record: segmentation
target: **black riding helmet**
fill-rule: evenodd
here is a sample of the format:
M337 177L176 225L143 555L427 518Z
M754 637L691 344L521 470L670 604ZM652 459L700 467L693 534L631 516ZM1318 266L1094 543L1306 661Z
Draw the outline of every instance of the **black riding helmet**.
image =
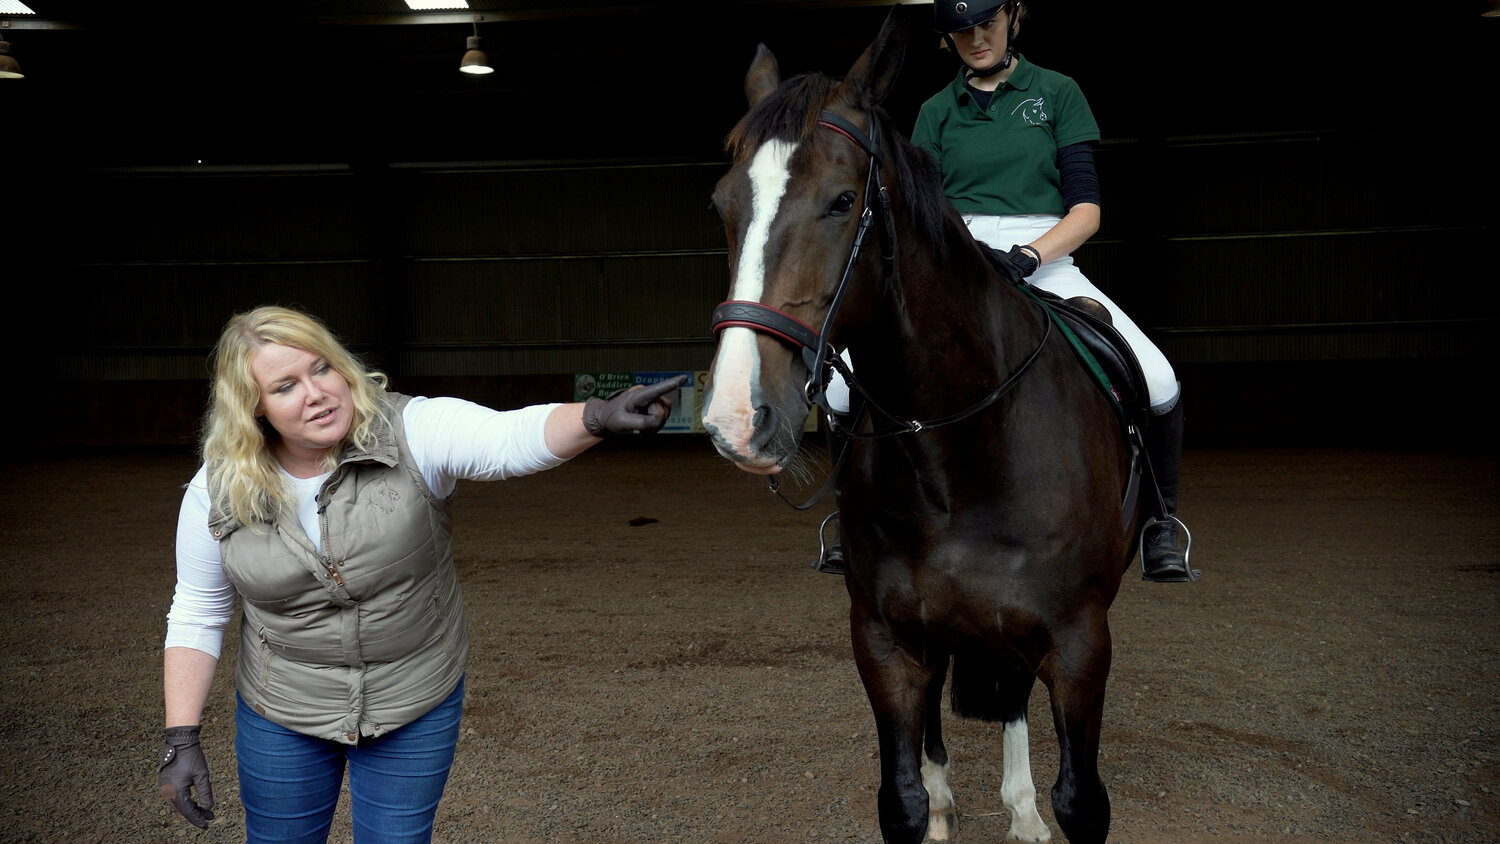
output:
M1019 0L936 0L934 7L935 29L942 34L950 49L957 55L958 51L952 39L952 34L984 23L995 17L1006 7L1010 7L1010 17L1006 53L998 64L985 71L973 71L972 76L989 76L1006 69L1012 61L1021 13Z
M948 34L970 28L991 19L999 13L1001 8L1015 0L938 0L934 4L935 27L939 33Z

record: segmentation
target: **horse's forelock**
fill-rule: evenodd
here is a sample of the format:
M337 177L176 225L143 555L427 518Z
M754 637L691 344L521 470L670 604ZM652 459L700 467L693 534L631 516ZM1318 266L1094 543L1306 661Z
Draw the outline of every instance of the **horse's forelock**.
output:
M800 141L816 126L817 115L824 107L835 85L834 80L820 74L808 73L789 79L749 111L733 129L726 139L725 146L737 163L743 161L769 140Z
M761 146L770 140L801 141L816 128L819 113L829 106L837 87L837 81L821 74L807 73L787 80L746 114L726 138L725 146L737 164L746 160ZM884 135L880 140L887 159L896 168L902 196L924 239L936 249L943 249L943 215L947 200L942 191L941 177L932 159L893 129L890 117L877 108Z

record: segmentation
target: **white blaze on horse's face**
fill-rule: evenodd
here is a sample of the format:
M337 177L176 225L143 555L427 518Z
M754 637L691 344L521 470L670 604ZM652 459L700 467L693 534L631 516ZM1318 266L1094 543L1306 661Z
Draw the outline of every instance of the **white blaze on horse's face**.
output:
M756 332L746 327L729 327L722 332L712 374L712 386L703 420L706 430L712 433L719 447L731 449L731 456L741 467L751 471L778 472L777 457L758 454L750 443L755 435L756 405L754 391L759 380L760 366ZM771 232L790 178L789 163L797 147L795 143L773 140L761 145L747 168L752 195L750 216L741 245L730 293L732 300L760 302L765 290L768 246Z
M772 225L777 215L790 178L789 162L797 147L795 143L773 140L760 147L751 162L749 172L752 194L752 211L731 292L733 298L742 301L759 301L764 293L766 261L766 250Z

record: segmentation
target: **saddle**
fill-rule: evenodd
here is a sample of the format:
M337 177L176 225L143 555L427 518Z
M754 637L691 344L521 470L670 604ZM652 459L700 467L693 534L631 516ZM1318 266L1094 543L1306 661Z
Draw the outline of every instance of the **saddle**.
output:
M1113 326L1111 315L1102 304L1091 298L1082 296L1063 299L1049 292L1028 287L1027 291L1040 301L1067 336L1080 360L1091 373L1096 383L1119 407L1123 423L1142 423L1149 412L1149 402L1143 372L1135 355L1125 340Z
M1143 476L1143 465L1148 459L1143 435L1149 420L1149 398L1143 373L1138 360L1126 341L1113 326L1110 312L1099 301L1086 297L1065 299L1022 283L1020 289L1040 304L1065 336L1094 382L1109 399L1120 421L1122 434L1129 452L1130 467L1126 489L1122 493L1121 522L1127 524L1138 506ZM1147 472L1150 482L1154 484L1154 472Z

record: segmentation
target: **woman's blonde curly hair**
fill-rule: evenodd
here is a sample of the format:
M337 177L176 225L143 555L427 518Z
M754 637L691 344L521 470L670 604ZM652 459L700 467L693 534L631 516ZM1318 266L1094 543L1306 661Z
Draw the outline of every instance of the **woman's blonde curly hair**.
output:
M374 445L380 424L385 424L380 399L389 381L383 373L367 369L319 319L298 310L277 306L263 306L234 316L228 321L211 356L212 388L202 430L200 455L206 467L214 509L248 526L271 522L284 507L290 509L295 503L271 448L280 434L256 412L261 394L251 368L252 358L262 346L273 344L299 349L321 357L349 383L354 409L351 426L343 441L324 456L324 467L331 471L346 448L353 445L368 449Z

